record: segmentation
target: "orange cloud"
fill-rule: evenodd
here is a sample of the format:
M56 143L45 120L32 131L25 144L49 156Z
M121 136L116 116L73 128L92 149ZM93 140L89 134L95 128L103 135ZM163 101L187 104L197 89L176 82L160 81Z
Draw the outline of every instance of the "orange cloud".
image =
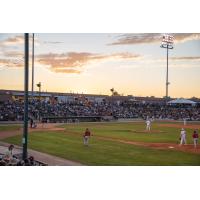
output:
M1 42L2 47L3 46L14 45L23 44L24 42L24 38L21 34L21 36L18 35L18 36L8 38L2 41Z
M51 70L53 69L50 70L57 73L61 73L74 74L79 74L82 72L80 70L72 69L58 68L56 69Z
M24 52L20 51L11 51L3 50L0 59L0 66L3 67L13 68L14 66L14 68L23 67L24 65Z
M154 43L161 43L163 34L159 33L144 33L140 34L126 34L120 35L118 40L117 41L110 44L107 45L126 45L137 44ZM177 43L183 42L191 40L200 40L200 34L196 33L176 33L174 34L170 34L174 36L174 42Z
M43 65L47 66L49 70L50 70L57 73L73 73L80 74L84 69L83 67L87 66L89 64L100 62L109 61L109 60L113 61L124 60L131 60L141 58L141 56L139 55L126 52L121 53L105 54L99 54L84 52L70 52L66 53L60 53L62 54L53 53L43 54L36 56L36 62ZM0 58L0 66L3 67L22 67L24 64L24 52L22 51L12 51L8 50L3 52L3 58ZM17 39L13 39L12 42L17 41L19 40Z
M49 66L51 71L62 73L81 73L83 69L83 66L87 66L85 65L90 64L93 62L99 62L111 60L127 60L140 58L142 56L129 53L117 53L108 55L100 54L96 54L85 52L79 52L81 53L73 52L68 52L70 53L56 54L52 53L40 55L37 57L37 61L41 64Z
M20 68L24 66L23 60L19 59L0 59L0 65L1 67L16 68Z
M17 35L12 37L7 38L4 40L0 41L0 47L10 47L19 45L23 45L24 43L24 36L22 33L21 35ZM35 45L38 45L40 43L37 37L35 37L34 40L35 41ZM32 38L32 34L29 34L29 38L30 46L31 48Z
M18 57L23 58L24 56L24 52L20 51L5 51L3 55L7 57L16 57L14 58Z

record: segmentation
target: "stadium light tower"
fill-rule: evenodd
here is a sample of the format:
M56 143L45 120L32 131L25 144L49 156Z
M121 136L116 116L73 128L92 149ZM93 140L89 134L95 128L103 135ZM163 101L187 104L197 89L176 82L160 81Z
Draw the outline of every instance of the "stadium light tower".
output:
M22 156L24 160L25 159L27 158L27 152L28 134L28 87L29 65L29 34L27 33L24 34L25 49L24 51L25 55L24 58L25 56L24 78L24 121L23 136L22 140L23 148L23 152Z
M34 91L34 32L32 35L32 100L34 95L34 93L33 95Z
M166 102L169 96L168 95L168 87L170 83L169 84L168 77L168 53L169 49L173 49L173 43L174 37L170 35L163 35L162 40L161 48L166 48L167 50L167 64L166 79Z

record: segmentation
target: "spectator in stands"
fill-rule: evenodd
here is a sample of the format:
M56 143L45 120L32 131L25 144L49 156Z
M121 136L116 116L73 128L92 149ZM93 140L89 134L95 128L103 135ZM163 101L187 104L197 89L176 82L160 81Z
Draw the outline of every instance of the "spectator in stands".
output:
M8 148L8 150L6 151L4 156L3 159L7 164L8 165L13 165L17 164L19 160L13 157L13 153L14 145L10 145Z
M28 158L27 157L24 161L24 165L27 166L31 166L31 165Z
M29 162L31 166L37 165L35 163L34 157L32 156L29 157Z
M6 166L7 163L3 160L0 160L0 166Z
M118 104L114 102L109 102L105 101L101 103L90 102L90 104L86 104L80 101L68 102L59 102L52 104L50 102L42 101L41 103L37 100L29 100L29 114L33 120L39 120L39 114L42 119L48 120L48 118L66 118L72 116L74 117L79 116L110 116L116 119L119 118L141 118L146 119L147 116L151 117L155 116L155 119L167 119L182 120L187 119L187 121L192 120L200 120L200 107L173 105L168 105L161 103L132 103L128 103L125 101ZM22 121L24 116L24 106L23 102L15 101L8 101L0 104L0 121Z
M25 164L23 160L19 160L19 163L18 161L17 166L24 166Z
M13 153L14 145L10 145L6 151L3 159L4 159L4 160L9 162L13 157Z

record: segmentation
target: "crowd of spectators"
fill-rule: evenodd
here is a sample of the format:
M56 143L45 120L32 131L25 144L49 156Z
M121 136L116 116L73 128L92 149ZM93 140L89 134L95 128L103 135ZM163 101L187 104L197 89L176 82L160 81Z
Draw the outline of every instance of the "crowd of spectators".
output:
M149 117L157 119L169 119L180 120L184 119L191 120L200 120L200 106L182 105L167 105L164 103L143 103L113 102L107 102L105 101L97 103L98 102L84 102L80 101L68 102L60 102L52 103L44 101L35 100L31 100L29 103L29 117L35 120L41 119L47 117L53 117L88 116L110 116L114 118L141 118L145 119ZM0 104L0 121L22 121L24 114L24 103L19 101L8 101Z
M6 149L5 153L0 155L0 166L36 166L41 164L37 161L36 162L33 156L31 156L25 159L24 160L19 157L15 154L13 153L14 145L10 144L12 145L9 145L7 151Z
M196 106L195 107L190 105L166 105L165 103L159 104L160 103L148 104L137 104L127 105L122 103L122 104L118 113L117 114L118 117L127 118L141 118L145 119L148 117L158 119L166 119L181 120L185 119L190 120L200 120L200 107Z

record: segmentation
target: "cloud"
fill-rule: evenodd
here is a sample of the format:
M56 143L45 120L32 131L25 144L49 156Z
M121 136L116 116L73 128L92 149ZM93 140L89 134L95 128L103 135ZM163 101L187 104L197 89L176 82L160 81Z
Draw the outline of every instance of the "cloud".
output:
M45 41L42 43L47 44L60 44L64 42L56 41Z
M2 54L6 57L12 57L17 58L15 57L19 58L23 58L24 56L24 52L20 51L6 51Z
M25 43L24 42L24 38L25 37L21 36L17 35L19 36L10 37L2 41L1 42L0 44L3 46L16 45Z
M183 60L185 64L186 63L190 64L193 63L197 63L197 65L200 60L200 56L183 56L171 57L170 55L169 60L169 62L172 63L182 63ZM160 63L166 62L166 57L160 58L146 57L146 58L141 60L140 63L157 63L162 64Z
M100 62L107 61L112 60L110 61L123 60L128 60L137 59L141 57L140 55L132 54L127 52L123 53L116 53L107 55L101 54L96 54L85 52L67 52L69 53L58 54L52 53L39 55L37 56L37 60L40 64L47 65L51 71L53 71L57 73L75 73L79 74L83 71L83 67L85 67L90 64Z
M52 69L50 70L57 73L61 73L74 74L79 74L82 72L80 70L72 69L58 68L56 69Z
M69 52L67 53L63 53L59 54L55 53L41 54L36 56L35 59L36 63L46 66L50 71L57 73L78 74L82 73L85 68L89 65L94 64L100 62L111 61L132 60L139 59L142 57L139 55L126 52L121 53L105 54L97 54L85 52ZM3 53L3 58L0 58L0 66L3 67L11 68L22 67L24 66L24 52L20 51L6 51L4 52ZM31 63L31 58L30 61Z
M24 36L23 34L21 35L16 35L12 37L9 37L5 39L0 41L0 47L6 49L4 48L10 47L14 47L12 48L18 47L22 47L20 46L24 45ZM29 34L29 43L31 49L32 46L32 34ZM39 45L40 43L40 42L37 37L34 37L34 39L35 45Z
M188 61L200 61L200 56L184 56L182 57L171 57L170 59L178 61L183 61L181 60Z
M200 68L200 56L179 56L175 57L170 57L169 60L169 68ZM149 66L149 63L151 67L158 67L158 68L162 67L166 67L166 58L148 58L147 56L147 59L142 60L141 59L140 64L145 64L142 66Z
M5 39L0 41L0 49L1 47L0 56L0 67L16 68L23 67L24 65L24 52L23 48L24 42L24 36L23 34L21 35L16 35L12 37L9 37ZM32 53L31 49L32 45L32 34L29 34L30 43L28 44L30 45L29 48L30 49L29 53L30 59L29 61L31 62L31 57ZM37 40L36 38L36 43L38 43Z
M20 68L24 66L24 52L20 51L7 50L5 51L6 50L2 51L2 53L0 57L0 65L1 67L14 68Z
M19 59L0 59L0 65L1 67L14 68L20 68L24 66L24 64L23 60Z
M177 34L171 34L174 36L175 42L178 42L176 43L180 42L184 42L194 40L200 40L200 33L175 33Z
M117 41L114 42L107 45L129 45L138 44L155 43L161 43L163 34L159 33L144 33L142 34L125 34L119 35ZM174 42L177 43L183 42L191 40L200 40L200 34L196 33L177 33L173 34L169 34L174 36Z

